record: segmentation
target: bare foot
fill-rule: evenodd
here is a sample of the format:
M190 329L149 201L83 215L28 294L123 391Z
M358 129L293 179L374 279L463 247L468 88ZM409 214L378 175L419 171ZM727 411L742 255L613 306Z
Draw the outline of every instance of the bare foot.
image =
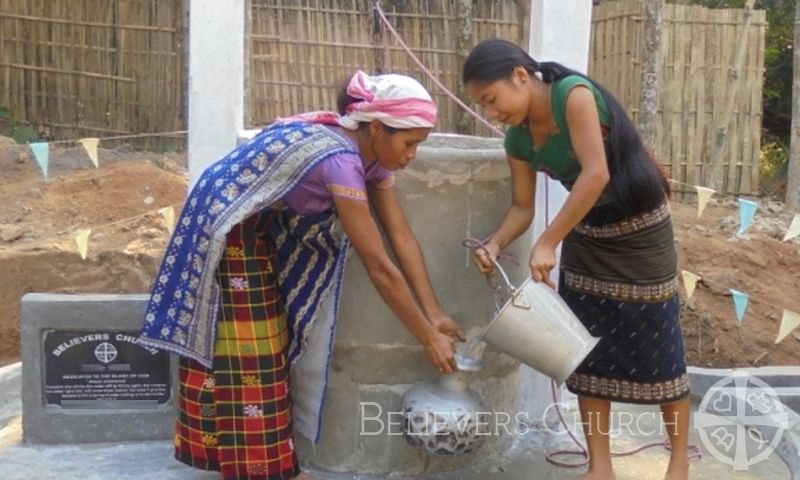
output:
M604 471L592 471L590 470L583 474L578 480L615 480L615 476L612 470Z
M670 465L665 475L664 480L688 480L689 476L689 467L688 463L684 465L676 466Z

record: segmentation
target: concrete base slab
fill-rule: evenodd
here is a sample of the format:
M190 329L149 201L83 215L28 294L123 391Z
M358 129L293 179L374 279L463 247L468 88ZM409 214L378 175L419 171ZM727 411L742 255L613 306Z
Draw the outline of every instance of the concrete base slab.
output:
M197 471L172 459L172 446L170 441L109 443L73 445L24 445L21 440L21 418L19 380L21 370L20 363L0 369L0 389L5 403L0 403L0 418L6 417L0 424L0 478L7 480L38 480L56 478L63 480L104 480L111 478L122 480L158 479L169 480L218 480L218 473ZM544 452L551 449L576 448L564 431L555 430L551 433L540 429L529 431L521 436L505 458L489 464L447 473L427 475L421 473L412 477L388 476L400 480L411 478L437 480L479 480L578 479L585 469L556 467L545 461ZM731 467L717 460L704 448L698 434L694 431L690 442L701 446L704 454L701 460L692 462L691 479L774 480L793 479L787 467L777 454L745 471L732 471ZM629 456L613 458L616 475L619 480L662 480L670 454L660 446ZM628 450L643 444L664 440L661 435L612 435L612 447L616 450ZM309 470L310 474L321 480L377 480L387 476L351 475ZM614 404L614 411L637 415L657 411L657 407ZM577 399L569 392L561 391L562 401L566 407L565 417L569 419L577 412ZM641 424L642 431L653 430L659 425L652 421ZM424 469L426 460L420 459L420 468ZM696 411L699 405L695 400L692 410Z
M16 363L0 368L0 429L3 429L11 423L20 420L19 413L22 409L22 403L20 394L22 373L21 363Z

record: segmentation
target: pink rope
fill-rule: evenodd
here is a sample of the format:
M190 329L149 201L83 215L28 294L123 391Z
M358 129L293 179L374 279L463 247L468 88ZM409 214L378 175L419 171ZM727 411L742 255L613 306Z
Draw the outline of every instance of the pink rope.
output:
M467 237L462 241L462 245L467 248L473 248L475 249L480 248L485 250L485 243L489 239L483 240L483 241L473 237ZM497 257L497 260L503 260L508 261L518 266L521 264L513 254L500 252Z
M405 51L414 62L442 91L457 104L468 113L490 129L500 137L504 137L504 133L499 129L493 125L463 102L445 86L435 76L417 57L388 20L381 8L379 0L373 0L374 8L382 21L398 43Z
M493 281L491 276L487 276L486 279L487 284L493 292L495 307L498 312L502 307L504 302L504 298L502 294L502 286L494 282ZM472 237L467 237L462 241L462 245L466 248L475 249L481 249L487 252L485 243L488 239L482 241L482 240ZM514 254L500 252L497 257L497 260L507 261L519 267L520 263Z
M545 453L545 457L548 462L554 465L562 467L571 468L581 467L587 465L589 461L588 449L581 443L567 426L556 398L556 382L551 380L551 390L553 399L560 422L571 438L580 450L563 450L549 451ZM668 438L661 442L652 442L624 452L611 452L611 457L620 457L632 455L647 449L659 446L663 446L666 450L671 451L671 446ZM577 463L568 463L557 460L553 457L565 455L582 456L584 460ZM688 448L690 452L689 459L702 459L702 451L695 445L689 445Z

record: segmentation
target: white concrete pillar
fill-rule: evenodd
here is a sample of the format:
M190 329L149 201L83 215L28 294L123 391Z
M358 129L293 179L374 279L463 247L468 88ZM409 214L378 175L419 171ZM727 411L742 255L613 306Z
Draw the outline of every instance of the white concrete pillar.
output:
M206 167L233 149L237 143L238 133L243 127L244 85L245 8L246 0L191 0L189 16L190 29L189 48L189 116L188 155L190 185L194 183Z
M586 72L588 64L592 7L592 0L531 0L529 52L536 61L556 61L579 72ZM568 194L559 182L550 179L540 172L537 176L536 206L533 241L536 241L561 208ZM522 380L522 390L526 393L522 407L531 421L535 422L541 419L545 410L553 401L549 378L523 365ZM552 274L554 281L558 282L558 266Z
M532 0L530 26L529 52L536 61L556 61L572 69L585 73L588 67L592 4L591 0ZM561 207L567 195L567 191L558 182L538 173L536 208L534 231L534 239L538 238Z
M532 0L530 28L529 51L536 61L556 61L570 68L585 73L588 66L592 4L592 0Z

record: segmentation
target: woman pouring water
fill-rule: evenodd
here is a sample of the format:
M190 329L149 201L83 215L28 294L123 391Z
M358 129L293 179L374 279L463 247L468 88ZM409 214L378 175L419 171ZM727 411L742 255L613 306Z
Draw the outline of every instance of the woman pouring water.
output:
M529 228L533 218L537 170L561 182L570 192L562 209L534 244L529 259L532 278L556 288L549 275L556 264L556 247L563 242L558 292L591 334L602 339L566 382L567 388L577 395L589 453L589 468L581 479L614 479L609 444L610 401L660 405L673 449L665 479L688 479L689 389L679 316L677 259L667 199L671 191L665 176L646 150L636 130L617 100L596 81L554 62L537 62L519 47L502 39L489 39L476 46L465 61L462 78L472 96L494 118L510 126L504 139L512 180L511 203L495 232L474 255L480 272L491 275L499 252Z

